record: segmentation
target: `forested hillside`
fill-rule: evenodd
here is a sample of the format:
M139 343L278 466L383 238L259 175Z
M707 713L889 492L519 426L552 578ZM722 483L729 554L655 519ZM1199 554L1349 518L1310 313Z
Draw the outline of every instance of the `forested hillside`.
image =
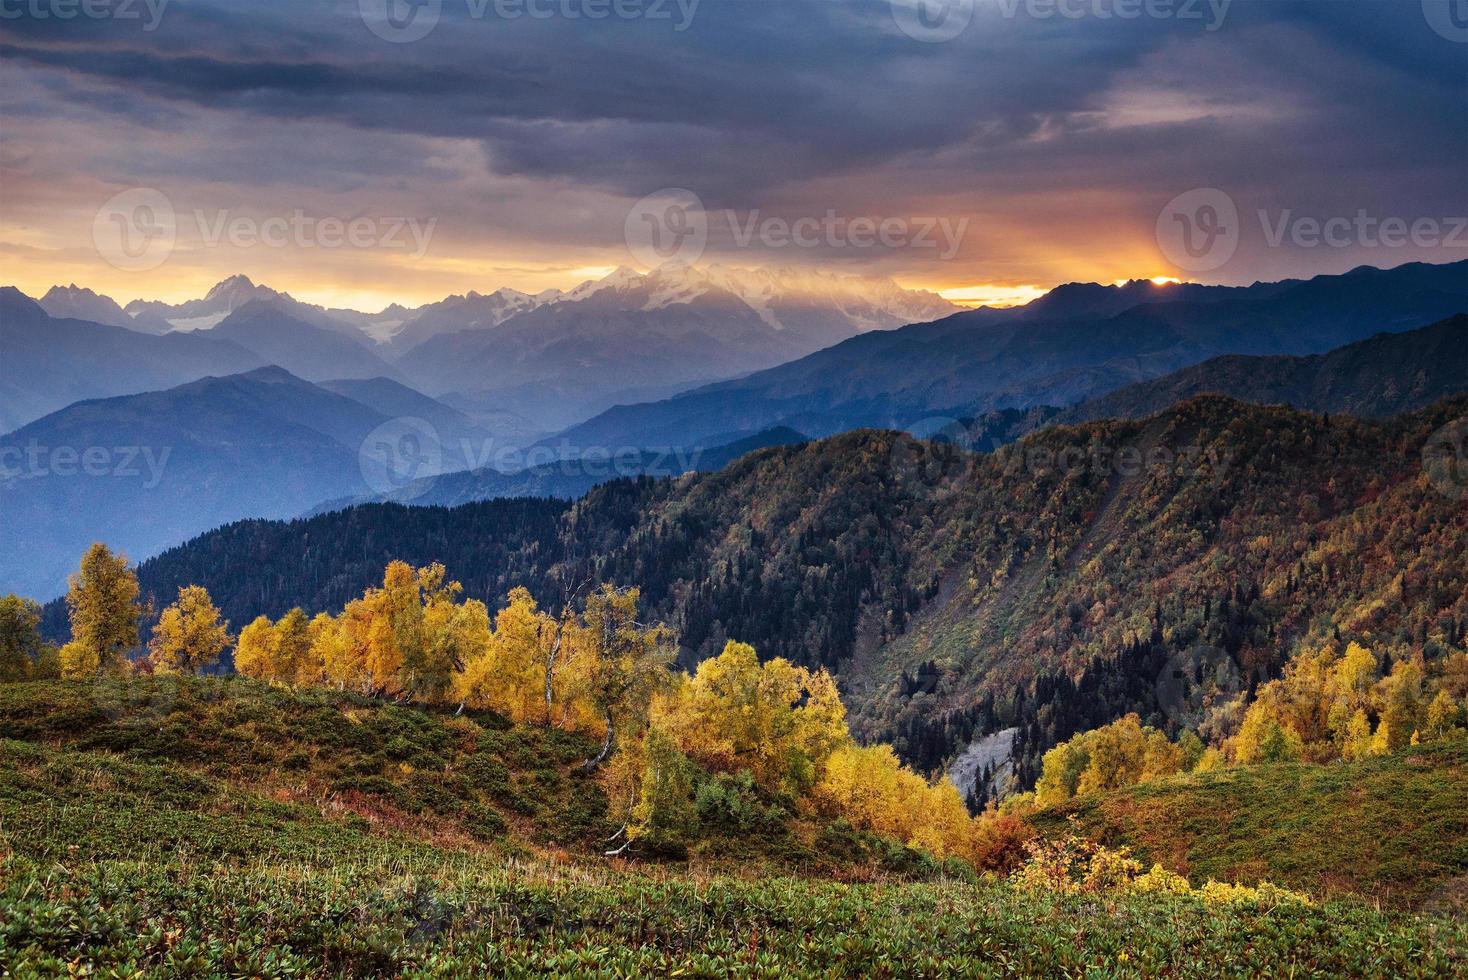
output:
M420 566L437 560L449 567L471 596L503 598L510 588L520 584L539 585L562 555L561 522L570 505L563 501L543 499L503 499L451 509L381 503L290 522L257 520L237 522L209 533L139 566L143 595L159 608L177 593L177 583L207 583L226 619L238 628L259 614L278 616L298 605L312 612L339 607L379 579L389 555ZM47 635L59 639L67 632L65 604L59 600L47 605L43 627Z
M909 760L936 764L969 731L1018 726L1021 782L1035 778L1040 753L1051 743L1134 710L1172 732L1180 720L1159 703L1159 679L1175 656L1203 646L1247 688L1278 671L1304 637L1356 639L1391 658L1434 644L1460 643L1468 627L1468 571L1462 553L1468 522L1456 485L1435 483L1423 473L1423 444L1468 407L1461 399L1381 424L1204 398L1144 421L1055 428L1007 448L982 463L961 510L970 523L960 560L946 567L945 590L895 643L863 650L842 676L859 701L863 689L875 692L857 712L872 724L867 735L894 731ZM1036 468L1015 465L1021 459L1058 460L1081 447L1115 452L1111 464ZM1121 462L1127 446L1145 453L1186 450L1168 467L1130 467ZM891 677L921 667L927 679L910 698L892 689ZM996 708L974 701L976 690L996 695Z
M923 769L935 768L973 735L1017 725L1022 780L1035 778L1039 754L1051 744L1134 710L1153 723L1176 729L1158 703L1157 677L1171 658L1202 643L1224 651L1246 686L1276 674L1302 637L1356 638L1386 656L1426 643L1460 643L1468 626L1468 578L1460 545L1468 536L1468 511L1423 473L1423 446L1432 434L1468 412L1463 398L1385 423L1326 417L1212 398L1194 400L1147 420L1054 428L983 457L885 432L859 431L816 443L758 451L718 473L608 483L575 504L500 500L451 509L368 506L292 524L249 522L216 531L140 567L143 592L166 600L184 583L206 585L236 628L255 614L333 608L374 582L386 560L442 561L470 594L500 606L509 587L523 584L551 605L590 581L641 586L650 616L679 630L686 665L716 653L729 637L752 642L762 653L837 671L860 738L893 740L903 757Z

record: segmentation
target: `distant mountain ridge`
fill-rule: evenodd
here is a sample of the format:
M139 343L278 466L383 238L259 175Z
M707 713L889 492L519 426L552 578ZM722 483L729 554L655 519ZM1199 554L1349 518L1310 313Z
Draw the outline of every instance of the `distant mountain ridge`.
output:
M578 445L633 444L690 445L717 433L752 432L783 424L818 437L865 426L905 429L936 417L967 418L1007 409L1022 411L1039 406L1069 407L1133 383L1150 380L1223 354L1319 354L1382 332L1414 329L1468 311L1468 261L1445 265L1408 264L1391 270L1359 269L1345 275L1242 287L1151 286L1064 288L1037 309L977 310L888 332L863 335L795 361L738 379L693 390L663 401L618 406L558 436ZM1140 297L1149 301L1112 315L1115 305Z
M224 522L249 517L293 517L328 499L361 496L403 484L408 464L460 470L469 464L462 447L472 450L492 439L464 416L388 379L311 384L281 368L273 366L224 377L209 377L165 390L75 403L0 438L0 591L45 596L60 593L79 549L104 538L139 560Z
M736 376L782 363L866 331L898 327L914 316L944 315L958 309L933 294L903 290L889 281L813 274L761 273L712 267L706 270L671 264L646 275L625 268L555 297L481 297L476 305L500 311L507 302L524 308L488 327L453 330L440 321L441 310L406 325L396 342L428 332L426 339L407 350L398 364L415 385L436 396L458 394L484 407L512 411L558 429L617 404L661 397L713 380Z
M373 502L397 502L419 506L454 506L486 500L510 498L551 498L565 500L579 499L595 487L614 480L639 477L675 477L690 473L715 471L756 450L805 442L805 435L787 428L777 428L727 444L689 450L624 447L618 450L568 457L549 462L534 462L534 453L528 457L529 465L508 469L489 467L447 473L413 483L385 495L330 501L311 510L312 515ZM515 458L527 458L516 452Z
M52 308L72 316L85 312L111 324L146 333L212 332L260 349L265 359L311 379L388 376L406 380L429 395L448 399L485 421L519 416L525 435L563 428L617 404L666 397L691 387L776 365L856 335L954 312L959 308L932 293L901 288L889 279L813 272L752 270L670 264L645 275L624 267L568 290L471 292L414 309L395 304L375 314L311 305L238 274L213 286L203 298L175 304L137 300L122 308L109 298L70 286L51 291ZM257 323L254 336L236 331L242 315L260 320L263 306L276 310L279 316L358 343L379 363L366 363L360 353L303 330L295 347L271 323ZM335 368L322 360L333 356L341 361Z
M318 327L348 333L362 339L359 329L355 325L332 315L321 307L299 301L287 294L255 283L247 276L237 275L217 283L203 298L178 304L137 300L129 303L124 309L131 316L166 320L176 330L188 331L209 329L218 326L232 314L250 304L264 301L294 318Z
M129 303L127 317L175 316L199 334L257 355L253 363L230 362L231 348L213 348L219 364L197 369L198 354L172 342L150 353L157 363L140 372L115 372L106 364L66 376L67 344L56 345L47 370L0 369L9 404L0 409L0 425L10 429L78 398L130 393L274 362L310 380L391 377L453 406L508 441L526 442L556 430L576 445L694 446L733 441L782 426L819 436L864 426L919 428L929 420L1071 405L1223 355L1313 355L1386 331L1408 330L1468 309L1468 262L1437 266L1418 264L1240 287L1134 281L1111 285L1067 283L1023 308L959 311L945 300L882 280L806 272L667 266L645 275L626 268L564 292L470 294L414 310L394 306L375 315L323 310L238 276L222 282L203 299L176 306ZM53 306L118 319L114 302L69 286L52 296ZM123 361L136 361L125 335L106 340ZM184 365L167 363L176 347Z
M267 363L261 356L227 339L196 334L175 333L153 336L122 327L49 316L41 306L12 287L0 287L0 424L0 435L79 401L168 388L207 376L227 376L262 367Z
M122 326L51 317L40 305L9 286L0 291L0 388L0 435L79 401L168 389L201 378L230 376L274 363L309 380L396 377L398 372L359 340L296 318L274 300L249 300L213 327L153 335Z
M448 333L494 328L515 315L545 304L556 301L564 295L560 290L550 290L537 294L530 294L507 288L502 288L487 295L472 291L412 310L405 310L402 321L383 339L395 352L402 353L433 337Z
M1383 418L1424 408L1442 399L1468 394L1468 315L1459 315L1417 330L1381 334L1321 355L1224 355L1150 381L1130 385L1066 409L1040 405L1025 411L1003 410L956 422L935 433L937 437L976 451L990 451L1048 426L1111 419L1141 419L1200 395L1222 395L1252 404L1281 405L1321 413L1343 413L1365 418Z
M400 378L397 370L372 351L362 340L299 318L294 315L295 308L274 299L252 299L237 307L215 326L198 331L202 336L231 341L258 354L265 362L277 365L304 379L314 381L346 378L365 379L380 377Z

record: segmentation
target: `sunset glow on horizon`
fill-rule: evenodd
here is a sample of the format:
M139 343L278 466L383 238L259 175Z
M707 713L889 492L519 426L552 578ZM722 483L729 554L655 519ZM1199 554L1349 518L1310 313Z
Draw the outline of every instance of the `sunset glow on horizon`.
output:
M688 193L699 205L692 223L668 232L699 235L700 263L878 276L970 306L1024 304L1062 282L1143 279L1237 285L1458 257L1413 241L1388 249L1362 240L1325 248L1272 230L1280 221L1356 215L1414 221L1462 214L1461 134L1447 111L1464 68L1460 52L1418 19L1392 16L1382 5L1325 5L1296 16L1272 4L1236 4L1217 32L1184 21L990 20L944 44L902 38L887 12L863 3L789 3L781 16L746 17L738 4L706 4L675 38L650 23L462 21L411 44L390 44L363 25L353 1L325 14L309 4L174 3L145 40L123 21L0 18L0 39L7 47L0 162L5 201L0 243L7 281L32 295L73 282L117 299L190 300L235 273L325 307L415 306L471 291L566 289L623 265L646 268L629 245L638 203L659 192ZM111 200L143 192L168 203L158 226L177 238L164 262L145 268L106 260L94 240ZM1163 213L1181 194L1217 193L1237 223L1181 228ZM1228 256L1200 271L1158 236L1228 234ZM1382 146L1415 163L1411 181L1373 183ZM1191 152L1200 126L1225 154ZM1042 85L1009 83L1061 62ZM951 88L935 99L929 80L942 77ZM1284 64L1279 49L1309 55Z

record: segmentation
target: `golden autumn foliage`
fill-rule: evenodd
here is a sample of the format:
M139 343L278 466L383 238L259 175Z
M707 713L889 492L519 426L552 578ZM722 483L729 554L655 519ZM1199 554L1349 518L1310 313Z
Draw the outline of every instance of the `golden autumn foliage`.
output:
M508 603L492 620L484 602L460 599L461 585L448 579L441 564L418 569L395 561L386 568L382 585L349 602L338 616L320 612L313 620L297 608L275 623L262 616L240 631L234 666L241 674L274 683L317 684L431 703L453 702L498 711L517 723L547 724L604 738L603 756L609 753L618 731L640 738L654 696L673 683L674 637L664 626L637 622L638 591L603 587L587 599L584 611L554 617L540 610L528 590L512 590Z
M639 592L603 586L588 597L581 612L546 613L525 588L514 589L492 622L482 602L457 600L458 583L447 582L439 565L418 570L396 562L385 573L383 585L348 603L339 616L292 611L276 623L262 616L242 629L235 654L237 671L259 679L287 684L324 684L428 701L452 701L501 713L515 722L573 729L602 739L602 751L586 762L589 768L614 757L600 778L626 822L626 841L674 839L696 825L695 773L748 773L753 786L800 801L800 805L939 855L972 858L979 850L1017 847L1013 820L986 835L969 815L957 790L946 779L934 785L901 765L889 747L857 747L847 729L845 709L833 678L776 658L762 664L753 646L733 642L689 677L672 669L677 644L671 629L638 621Z
M1309 906L1314 903L1308 895L1265 882L1251 886L1210 880L1198 888L1193 888L1187 879L1155 863L1146 873L1127 848L1112 849L1072 833L1051 839L1035 839L1026 844L1027 859L1011 879L1022 889L1069 895L1164 894L1195 897L1208 904L1248 904L1270 907L1289 905Z
M1141 726L1135 714L1072 738L1047 751L1032 801L1008 800L1005 805L1055 806L1086 793L1120 788L1179 772L1209 771L1230 764L1355 760L1397 752L1411 745L1463 735L1468 717L1468 653L1455 652L1429 660L1419 653L1386 665L1360 643L1350 642L1343 651L1329 645L1304 649L1287 665L1281 677L1259 686L1243 710L1235 731L1218 746L1204 747L1194 732L1183 731L1175 744L1161 732Z
M496 711L520 724L545 724L549 720L545 696L547 642L556 625L549 616L539 611L536 601L525 588L517 588L510 592L507 605L496 614L493 628L484 647L465 661L464 669L454 676L453 696L463 703Z
M234 657L235 670L242 675L262 680L274 680L274 656L272 649L274 638L274 625L267 616L259 616L240 632Z
M1142 726L1137 715L1130 714L1112 724L1080 734L1048 751L1044 756L1042 774L1036 784L1035 805L1046 807L1061 804L1078 795L1120 788L1193 768L1202 760L1204 754L1195 736L1191 740L1181 739L1175 745L1162 731Z
M605 726L603 746L598 756L588 762L590 768L602 763L611 751L619 731L635 739L646 729L653 699L673 684L673 675L669 670L677 653L673 633L663 625L644 626L636 620L641 591L634 589L620 591L606 585L589 598L582 619L581 639L587 650L584 658L587 674L585 696Z
M43 641L39 627L42 614L41 607L36 602L13 594L0 597L0 682L14 682L55 676L59 670L56 649Z
M720 655L701 663L695 673L655 706L653 718L671 734L683 752L715 771L750 770L760 785L798 793L809 789L820 778L829 755L850 740L843 707L833 679L824 671L812 673L779 657L761 665L753 646L731 641Z
M494 617L480 600L460 600L461 587L437 564L418 569L397 561L386 567L381 587L370 588L335 615L293 609L276 621L262 615L243 627L234 646L236 672L275 685L325 685L399 699L493 710L515 722L570 729L601 740L601 750L588 760L626 826L623 847L642 840L669 847L697 829L706 811L784 813L792 805L805 815L844 820L857 830L883 835L941 857L958 857L992 868L1008 867L1030 830L1013 816L971 819L957 789L945 779L932 783L901 765L890 747L855 744L834 678L778 658L763 663L752 646L734 641L690 676L674 668L677 638L669 627L639 621L640 591L601 586L576 607L547 613L525 588L514 589ZM94 548L73 589L84 622L98 624L61 654L71 676L93 676L125 647L129 617L136 618L136 584L124 561ZM229 645L228 629L206 590L190 586L163 612L150 644L153 667L161 672L193 673L211 666Z
M230 644L228 624L224 623L207 590L198 586L188 586L180 589L177 601L163 610L149 643L150 657L154 671L165 673L193 674L213 666Z
M632 837L687 820L678 792L669 788L681 786L682 761L690 760L713 772L749 772L760 787L792 796L814 811L845 819L857 829L889 836L942 857L957 856L972 860L981 842L977 821L971 819L957 789L946 778L933 785L901 764L889 746L858 747L849 735L843 705L833 679L824 671L812 672L778 658L762 664L752 646L731 641L720 655L702 663L692 677L683 679L653 703L651 730L641 769L640 797L632 810Z
M126 557L112 552L102 543L91 546L82 559L79 571L71 576L66 600L71 624L72 640L63 647L60 654L62 676L71 679L88 679L100 673L119 673L128 670L127 654L139 644L139 622L142 612L138 599L140 590L135 572L129 568Z
M1463 710L1461 672L1467 657L1459 652L1429 663L1419 654L1385 666L1369 649L1351 642L1343 652L1329 646L1303 651L1288 664L1282 677L1259 687L1238 731L1224 746L1232 761L1242 764L1301 759L1318 762L1389 754L1419 742L1449 737L1462 731Z
M975 826L957 789L946 778L933 785L900 764L890 746L883 745L864 747L847 744L834 751L827 761L824 775L814 789L817 801L832 813L840 815L857 827L890 836L941 857L952 856L971 857L974 843Z

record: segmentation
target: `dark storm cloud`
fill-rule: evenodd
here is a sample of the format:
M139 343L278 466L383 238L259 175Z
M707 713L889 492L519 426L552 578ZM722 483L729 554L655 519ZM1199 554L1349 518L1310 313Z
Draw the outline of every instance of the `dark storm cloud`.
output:
M1462 176L1468 132L1468 49L1431 31L1416 0L1237 0L1224 6L1222 22L1101 16L1120 0L1072 0L1088 17L1031 16L1022 0L982 0L967 31L947 43L920 43L900 31L887 0L701 0L686 31L665 20L469 17L469 0L443 0L443 21L420 42L393 45L371 33L355 0L173 0L155 31L104 19L0 18L0 50L14 94L0 97L7 118L27 120L25 138L85 143L110 129L117 148L105 169L82 150L69 163L81 178L220 181L282 195L384 185L448 210L473 166L489 181L509 179L543 184L543 204L523 186L518 207L498 207L502 187L479 188L487 199L458 206L467 218L524 230L570 186L631 198L663 186L692 187L710 208L767 208L818 214L831 207L882 214L938 207L991 219L993 240L1027 208L1036 229L1135 218L1141 228L1160 201L1193 186L1221 186L1262 207L1287 202L1347 214L1360 206L1414 215L1464 211ZM479 146L478 160L440 160L443 140ZM297 136L302 122L321 126L331 145L311 145ZM540 225L546 239L577 235L570 219ZM598 233L618 227L614 213L583 216ZM0 9L20 9L43 0L0 0Z
M228 4L195 0L170 7L158 31L149 34L105 22L4 22L0 54L18 64L106 81L91 97L105 105L123 97L176 100L219 111L239 111L283 119L326 117L361 128L484 140L506 170L607 182L622 189L671 177L737 192L766 183L771 172L799 178L864 165L959 141L980 121L1022 135L1045 114L1081 110L1114 72L1166 38L1156 29L1064 43L1065 72L1036 72L1057 48L1026 43L1027 25L1002 24L1011 37L972 35L950 45L917 44L897 33L885 4L747 0L704 0L689 31L676 33L661 23L468 20L466 4L447 2L444 21L432 36L414 44L392 45L373 37L352 14L355 4L281 3Z

